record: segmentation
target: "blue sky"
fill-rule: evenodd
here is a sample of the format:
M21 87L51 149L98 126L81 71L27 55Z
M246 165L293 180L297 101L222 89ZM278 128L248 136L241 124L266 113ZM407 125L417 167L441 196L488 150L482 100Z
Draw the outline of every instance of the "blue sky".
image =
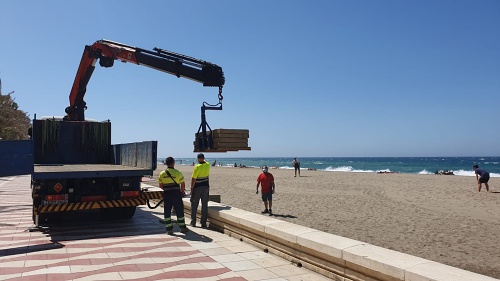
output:
M207 112L207 121L212 128L249 129L251 151L212 155L232 157L379 156L500 156L500 1L194 1L36 1L13 0L0 2L0 74L4 93L12 91L21 109L33 116L62 116L69 103L68 97L84 47L100 39L107 39L146 49L158 47L218 64L223 68L226 77L223 111ZM159 156L193 157L192 143L200 122L200 107L203 101L217 103L217 89L140 66L116 62L113 68L96 68L85 97L88 107L87 118L112 121L114 143L159 140Z

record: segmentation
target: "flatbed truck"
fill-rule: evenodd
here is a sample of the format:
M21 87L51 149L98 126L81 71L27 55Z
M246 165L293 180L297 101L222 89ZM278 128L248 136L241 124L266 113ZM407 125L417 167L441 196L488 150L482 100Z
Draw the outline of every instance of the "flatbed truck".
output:
M87 121L75 122L47 118L33 121L32 140L34 151L34 164L32 174L33 219L36 225L50 220L53 212L71 212L98 209L108 209L104 212L112 213L113 217L120 218L129 218L133 216L137 206L145 203L140 184L143 176L152 175L156 168L157 142L151 141L125 144L111 145L111 123L107 121L103 122Z

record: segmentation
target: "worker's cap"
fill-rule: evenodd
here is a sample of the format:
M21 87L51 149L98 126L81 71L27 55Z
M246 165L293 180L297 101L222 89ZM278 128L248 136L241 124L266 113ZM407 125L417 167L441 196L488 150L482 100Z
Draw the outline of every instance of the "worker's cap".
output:
M197 156L197 159L204 159L205 158L203 153L199 153Z
M262 168L262 171L266 173L267 171L268 173L268 168L265 164Z

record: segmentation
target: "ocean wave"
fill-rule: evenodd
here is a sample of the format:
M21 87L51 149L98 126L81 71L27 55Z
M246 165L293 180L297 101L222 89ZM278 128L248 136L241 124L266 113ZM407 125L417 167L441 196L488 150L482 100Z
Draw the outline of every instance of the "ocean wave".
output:
M282 166L278 167L278 169L294 170L294 167L288 166ZM301 166L300 170L309 170L312 168L302 167Z
M370 170L361 170L353 169L353 167L351 166L346 166L334 167L330 166L323 170L327 171L342 172L358 172L369 173L373 173L376 171Z
M383 170L379 170L378 173L392 173L394 172L389 169L381 169Z
M466 170L455 170L457 171L453 171L454 175L463 176L475 176L475 172L474 171Z
M475 172L474 171L466 170L456 170L458 171L453 171L454 174L460 176L475 176ZM490 177L500 177L500 174L496 173L490 173Z
M432 173L424 169L424 170L421 171L417 174L424 174L426 175L431 174L435 174L433 173Z

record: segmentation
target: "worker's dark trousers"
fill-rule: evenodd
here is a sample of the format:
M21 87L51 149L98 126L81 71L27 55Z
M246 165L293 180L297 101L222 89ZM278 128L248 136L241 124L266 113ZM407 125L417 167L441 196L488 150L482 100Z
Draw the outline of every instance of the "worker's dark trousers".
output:
M171 219L171 210L173 205L175 210L179 227L184 228L186 227L184 215L184 208L182 198L182 193L178 190L171 190L167 191L164 191L164 213L165 223L167 231L171 231L173 229L173 225Z
M199 203L200 199L201 199L202 208L201 209L201 225L205 227L207 223L208 209L209 193L209 189L208 185L203 187L195 187L192 193L191 198L191 224L196 224L196 216Z

